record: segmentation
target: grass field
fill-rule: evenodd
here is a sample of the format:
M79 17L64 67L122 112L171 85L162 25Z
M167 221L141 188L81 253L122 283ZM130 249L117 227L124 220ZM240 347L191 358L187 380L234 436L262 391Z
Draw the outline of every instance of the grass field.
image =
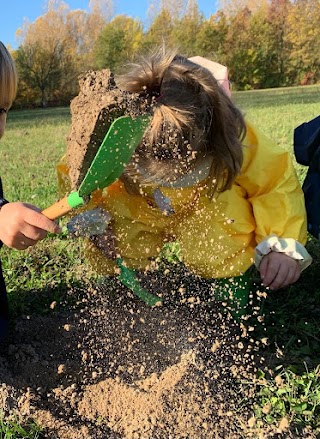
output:
M256 416L271 423L287 416L296 428L297 435L306 428L320 434L320 270L319 243L310 237L308 248L314 259L314 263L294 286L278 292L271 293L265 303L267 314L265 335L269 340L270 365L282 379L284 384L281 388L271 379L262 380L261 391L257 398ZM58 199L55 165L66 149L66 139L70 126L69 108L53 108L55 109L13 111L9 113L6 133L0 144L2 157L0 170L6 198L12 201L22 200L44 209ZM9 293L10 304L13 317L30 312L42 312L54 298L63 295L67 286L81 279L82 273L87 269L80 245L63 237L50 236L36 247L20 252L3 248L1 256ZM315 117L320 114L320 85L294 88L241 92L234 92L233 98L249 119L282 148L293 150L293 131L296 126ZM13 425L0 424L0 438L36 438L38 433L14 433ZM303 167L296 165L301 182L306 171ZM267 404L270 408L267 412L263 409Z

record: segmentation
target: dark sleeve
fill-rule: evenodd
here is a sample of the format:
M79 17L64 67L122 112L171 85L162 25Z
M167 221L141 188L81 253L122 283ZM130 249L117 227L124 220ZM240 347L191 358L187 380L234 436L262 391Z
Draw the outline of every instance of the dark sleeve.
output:
M320 171L320 156L319 152L320 144L320 115L310 121L302 124L295 128L294 133L294 152L297 162L305 166L309 166L312 165L315 170Z
M3 189L1 177L0 178L0 198L3 198ZM0 249L3 245L3 244L1 240L0 241ZM0 278L0 282L1 284L1 280Z
M5 283L2 271L1 261L0 263L0 340L5 334L7 330L8 308L7 295ZM0 196L2 199L3 195L3 190L1 178L0 179ZM2 247L2 243L0 240L0 248Z

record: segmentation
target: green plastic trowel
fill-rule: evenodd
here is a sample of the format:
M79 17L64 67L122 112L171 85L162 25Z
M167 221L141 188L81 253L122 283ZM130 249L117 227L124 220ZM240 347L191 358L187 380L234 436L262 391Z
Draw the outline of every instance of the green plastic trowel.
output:
M139 144L150 121L150 116L143 115L135 118L134 119L128 116L121 116L113 121L108 131L80 185L78 190L71 193L51 206L42 211L44 215L53 220L61 217L65 215L73 209L81 206L86 203L86 198L94 191L99 188L103 189L116 181L121 175L125 167L130 160L135 150ZM160 298L151 294L141 286L136 277L134 270L129 269L125 264L122 258L118 257L115 262L120 270L119 280L130 289L147 304L153 306L160 302Z
M117 180L121 175L125 167L130 160L144 133L150 122L150 116L139 116L134 119L128 116L121 116L113 121L108 131L80 185L78 190L71 193L51 206L41 212L50 219L56 219L62 217L73 209L85 204L84 197L88 196L97 189L107 187Z
M74 236L91 237L102 235L105 235L107 228L112 216L106 211L100 207L97 208L83 212L75 216L68 222L66 227L68 232ZM132 291L147 304L153 306L161 302L160 298L150 293L140 285L140 283L137 278L135 271L127 267L125 261L118 255L111 256L105 253L106 257L114 260L119 269L119 273L118 277L122 283ZM98 247L103 252L104 254L104 248Z

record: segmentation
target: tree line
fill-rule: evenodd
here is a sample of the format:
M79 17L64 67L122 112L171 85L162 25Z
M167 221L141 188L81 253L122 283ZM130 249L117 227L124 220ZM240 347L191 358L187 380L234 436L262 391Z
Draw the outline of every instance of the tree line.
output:
M140 20L126 15L113 16L113 0L89 0L89 11L73 10L63 1L49 0L44 14L31 23L26 22L17 32L20 44L12 53L17 65L19 76L19 92L15 106L40 106L69 104L70 100L78 93L78 77L87 70L108 68L118 74L128 61L132 61L138 55L146 53L160 44L177 48L181 54L188 56L199 55L228 66L230 79L235 90L242 90L312 84L320 81L320 0L226 0L216 12L206 19L200 11L196 0L158 0L151 3L149 10L154 12L146 29Z

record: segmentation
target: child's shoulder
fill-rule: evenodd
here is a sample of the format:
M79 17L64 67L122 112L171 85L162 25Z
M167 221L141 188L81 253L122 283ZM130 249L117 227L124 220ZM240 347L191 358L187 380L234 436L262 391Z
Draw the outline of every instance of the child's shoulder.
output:
M245 138L243 142L243 160L242 171L254 164L256 167L259 163L262 167L264 166L275 165L279 159L288 156L284 161L285 162L289 161L290 152L278 145L263 129L258 127L248 119L246 119L246 129L247 129Z

